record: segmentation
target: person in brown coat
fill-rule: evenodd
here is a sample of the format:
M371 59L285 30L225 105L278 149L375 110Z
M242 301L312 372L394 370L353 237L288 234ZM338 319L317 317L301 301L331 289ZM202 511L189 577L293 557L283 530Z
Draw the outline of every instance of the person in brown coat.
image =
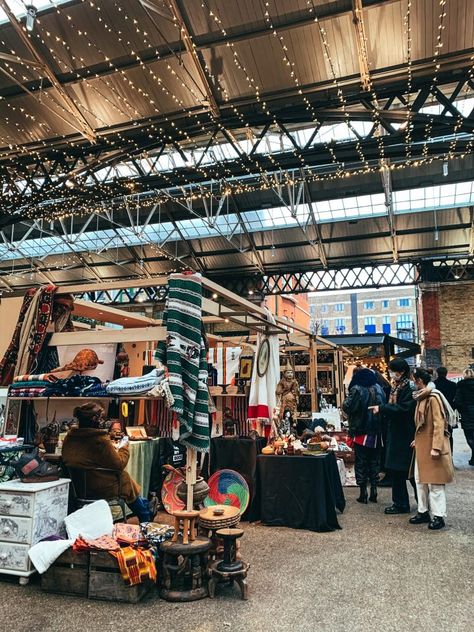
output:
M129 457L129 448L127 443L118 448L114 447L107 430L100 429L99 425L104 416L104 409L92 401L74 409L74 416L78 421L80 427L71 429L66 436L62 448L62 459L67 467L81 468L85 469L104 468L120 472L120 483L114 473L102 472L95 472L93 477L88 477L88 490L92 495L105 499L116 497L120 494L133 512L138 517L140 522L149 522L152 517L148 505L148 501L140 496L140 487L125 470Z
M418 390L416 397L417 403L415 415L415 438L413 444L415 449L414 466L414 474L417 487L418 499L418 513L408 521L412 524L428 523L428 529L437 530L445 527L446 505L445 485L453 480L454 472L449 441L447 417L441 397L434 391L427 387L431 380L431 376L425 369L417 368L413 375ZM434 516L430 517L430 509Z

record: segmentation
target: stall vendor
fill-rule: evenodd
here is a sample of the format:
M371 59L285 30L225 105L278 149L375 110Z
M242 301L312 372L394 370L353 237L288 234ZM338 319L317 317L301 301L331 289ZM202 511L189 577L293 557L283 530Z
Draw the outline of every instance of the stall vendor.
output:
M117 450L113 445L106 430L100 429L100 424L104 417L104 408L93 402L89 402L74 409L74 415L80 427L71 429L65 438L62 449L62 459L67 467L87 469L104 468L120 472L120 482L114 472L95 471L93 476L88 478L88 491L97 498L109 499L121 495L129 507L138 518L140 522L149 522L152 518L147 500L139 495L140 487L125 470L129 457L129 451L128 442Z

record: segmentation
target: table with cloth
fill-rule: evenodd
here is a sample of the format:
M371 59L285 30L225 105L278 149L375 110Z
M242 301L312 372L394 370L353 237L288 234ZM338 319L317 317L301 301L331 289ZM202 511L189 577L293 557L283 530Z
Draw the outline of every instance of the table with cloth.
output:
M222 469L231 469L236 471L243 476L249 486L250 498L249 506L243 515L244 520L254 521L260 519L260 513L258 493L257 468L257 457L267 442L265 438L259 438L255 440L249 438L227 437L218 437L211 440L210 457L210 474Z
M150 488L150 483L154 462L158 454L160 438L152 438L152 439L141 441L131 441L129 444L129 451L130 455L129 460L125 469L130 475L141 487L141 496L147 498Z
M340 529L335 508L342 512L346 505L335 456L330 452L322 455L287 456L261 455L257 456L257 472L258 476L261 517L263 523L272 526L284 526L322 532Z

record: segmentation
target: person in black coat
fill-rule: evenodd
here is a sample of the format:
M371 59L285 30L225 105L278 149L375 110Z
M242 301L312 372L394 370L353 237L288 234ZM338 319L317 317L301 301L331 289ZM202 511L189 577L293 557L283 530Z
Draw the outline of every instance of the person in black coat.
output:
M385 465L392 473L392 498L393 504L385 509L385 514L400 514L409 513L410 505L406 482L409 476L409 472L413 451L411 447L415 432L414 415L417 403L413 397L414 388L410 381L410 368L405 359L395 358L388 364L392 381L392 388L388 403L378 406L372 407L373 413L379 413L387 424L386 450Z
M440 391L444 396L452 408L454 409L455 407L456 383L454 381L447 379L447 369L444 367L438 367L436 370L437 378L434 382L436 386L436 389Z
M474 466L474 370L469 368L463 372L463 379L457 383L455 398L455 406L461 417L461 425L465 435L467 443L471 449L472 453L471 457L469 461L469 465Z
M347 415L349 424L349 434L354 440L356 482L360 489L360 494L356 501L366 504L368 501L377 502L377 490L381 442L381 431L380 416L373 413L369 406L380 405L384 404L386 400L382 387L377 383L377 377L372 370L364 368L354 373L349 392L342 405L343 412ZM368 499L367 484L370 480L371 487L370 496Z

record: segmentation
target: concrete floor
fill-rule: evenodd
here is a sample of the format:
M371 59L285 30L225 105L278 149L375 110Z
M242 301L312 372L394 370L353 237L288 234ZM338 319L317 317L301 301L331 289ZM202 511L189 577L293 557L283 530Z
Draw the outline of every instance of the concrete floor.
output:
M414 527L407 523L407 516L391 517L383 515L383 507L390 501L390 490L380 489L379 504L362 506L355 502L356 489L346 489L347 508L340 520L342 531L324 534L246 524L242 547L243 558L252 563L249 575L250 599L243 603L232 588L221 589L216 599L186 604L170 604L153 595L138 605L114 604L46 594L40 591L37 579L24 588L3 575L0 584L1 609L0 630L12 632L140 631L181 632L219 632L229 630L240 632L314 631L415 632L423 631L462 632L472 630L472 607L474 591L474 509L473 498L474 468L468 465L468 449L461 430L455 432L456 483L448 488L448 528L439 532L429 532L425 525Z

